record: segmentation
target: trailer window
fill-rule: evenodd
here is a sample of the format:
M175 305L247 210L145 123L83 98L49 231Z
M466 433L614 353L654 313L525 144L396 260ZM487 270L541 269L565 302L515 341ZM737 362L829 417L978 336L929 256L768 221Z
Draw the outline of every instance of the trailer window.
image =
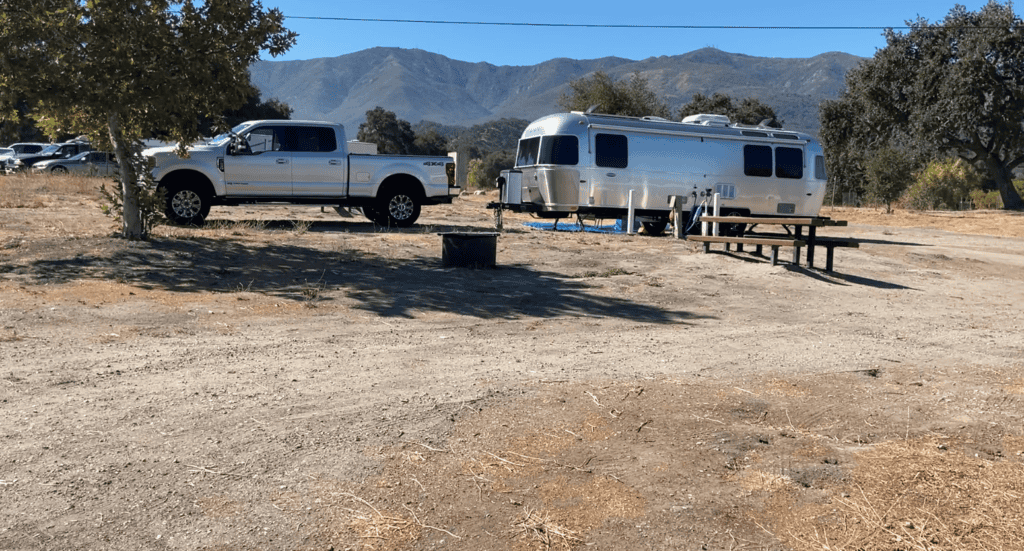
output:
M595 138L595 146L596 164L600 167L624 169L628 166L628 144L626 136L620 135L597 134Z
M827 175L826 171L825 160L823 156L819 155L815 157L815 179L820 180L827 180Z
M552 136L543 138L538 164L561 165L577 165L579 158L579 145L577 137L573 136Z
M772 150L770 146L752 145L745 145L743 150L744 152L744 174L748 176L765 177L770 177L772 174Z
M803 179L803 151L797 148L779 147L775 151L776 162L775 165L775 175L780 178L799 179Z
M540 138L536 137L522 140L520 140L516 163L516 167L531 166L537 163L540 142Z

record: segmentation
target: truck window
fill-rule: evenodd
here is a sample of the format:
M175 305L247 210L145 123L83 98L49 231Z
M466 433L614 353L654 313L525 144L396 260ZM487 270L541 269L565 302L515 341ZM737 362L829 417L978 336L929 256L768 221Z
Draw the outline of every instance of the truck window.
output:
M748 176L765 177L770 177L772 174L772 150L770 146L752 145L745 145L743 149L744 155L744 174Z
M526 139L520 140L516 163L516 167L531 166L537 163L540 142L540 137Z
M623 135L597 134L595 138L595 150L596 164L600 167L624 169L628 167L628 144L627 137Z
M303 152L331 152L337 150L337 144L334 129L325 127L289 127L285 133L286 138L282 143L282 150L286 151Z
M544 138L541 143L541 147L539 159L539 164L560 165L577 165L579 158L579 143L577 137L573 136L550 136Z
M280 142L277 133L273 127L260 127L255 129L246 136L252 154L257 154L268 151L276 151L280 150Z
M775 151L776 162L775 165L775 175L780 178L799 179L803 179L803 152L800 148L778 147Z

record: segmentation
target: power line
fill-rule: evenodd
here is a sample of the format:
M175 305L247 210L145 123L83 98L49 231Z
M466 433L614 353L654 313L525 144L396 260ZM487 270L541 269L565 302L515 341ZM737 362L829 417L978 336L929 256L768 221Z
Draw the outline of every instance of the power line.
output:
M285 16L286 19L297 19L350 22L398 23L479 26L540 27L571 28L643 29L692 30L807 30L811 31L824 30L884 30L888 29L899 30L910 30L908 26L752 26L730 25L674 25L620 24L554 23L504 22L469 21L423 20L399 19L296 16Z

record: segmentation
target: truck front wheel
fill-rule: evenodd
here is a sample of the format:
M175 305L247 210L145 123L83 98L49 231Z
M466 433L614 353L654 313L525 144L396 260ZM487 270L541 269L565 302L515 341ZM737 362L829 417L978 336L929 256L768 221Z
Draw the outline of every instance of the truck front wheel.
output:
M396 189L387 191L380 196L376 209L380 214L381 222L386 221L388 226L397 227L408 227L413 225L420 215L422 201L414 193L404 189Z
M165 208L165 214L170 221L176 224L201 226L210 212L211 204L211 199L200 187L189 183L175 184L167 186L167 192Z

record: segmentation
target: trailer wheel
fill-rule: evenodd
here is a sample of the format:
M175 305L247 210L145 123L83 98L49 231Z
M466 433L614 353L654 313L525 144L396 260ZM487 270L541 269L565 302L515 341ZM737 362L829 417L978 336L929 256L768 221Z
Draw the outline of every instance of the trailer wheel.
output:
M666 229L668 222L664 220L658 220L660 221L642 222L642 226L645 233L652 236L658 236L663 235L665 229Z
M719 227L719 233L724 236L735 237L742 237L746 231L746 224L742 223L721 223ZM744 215L742 212L732 211L727 216L739 217Z

